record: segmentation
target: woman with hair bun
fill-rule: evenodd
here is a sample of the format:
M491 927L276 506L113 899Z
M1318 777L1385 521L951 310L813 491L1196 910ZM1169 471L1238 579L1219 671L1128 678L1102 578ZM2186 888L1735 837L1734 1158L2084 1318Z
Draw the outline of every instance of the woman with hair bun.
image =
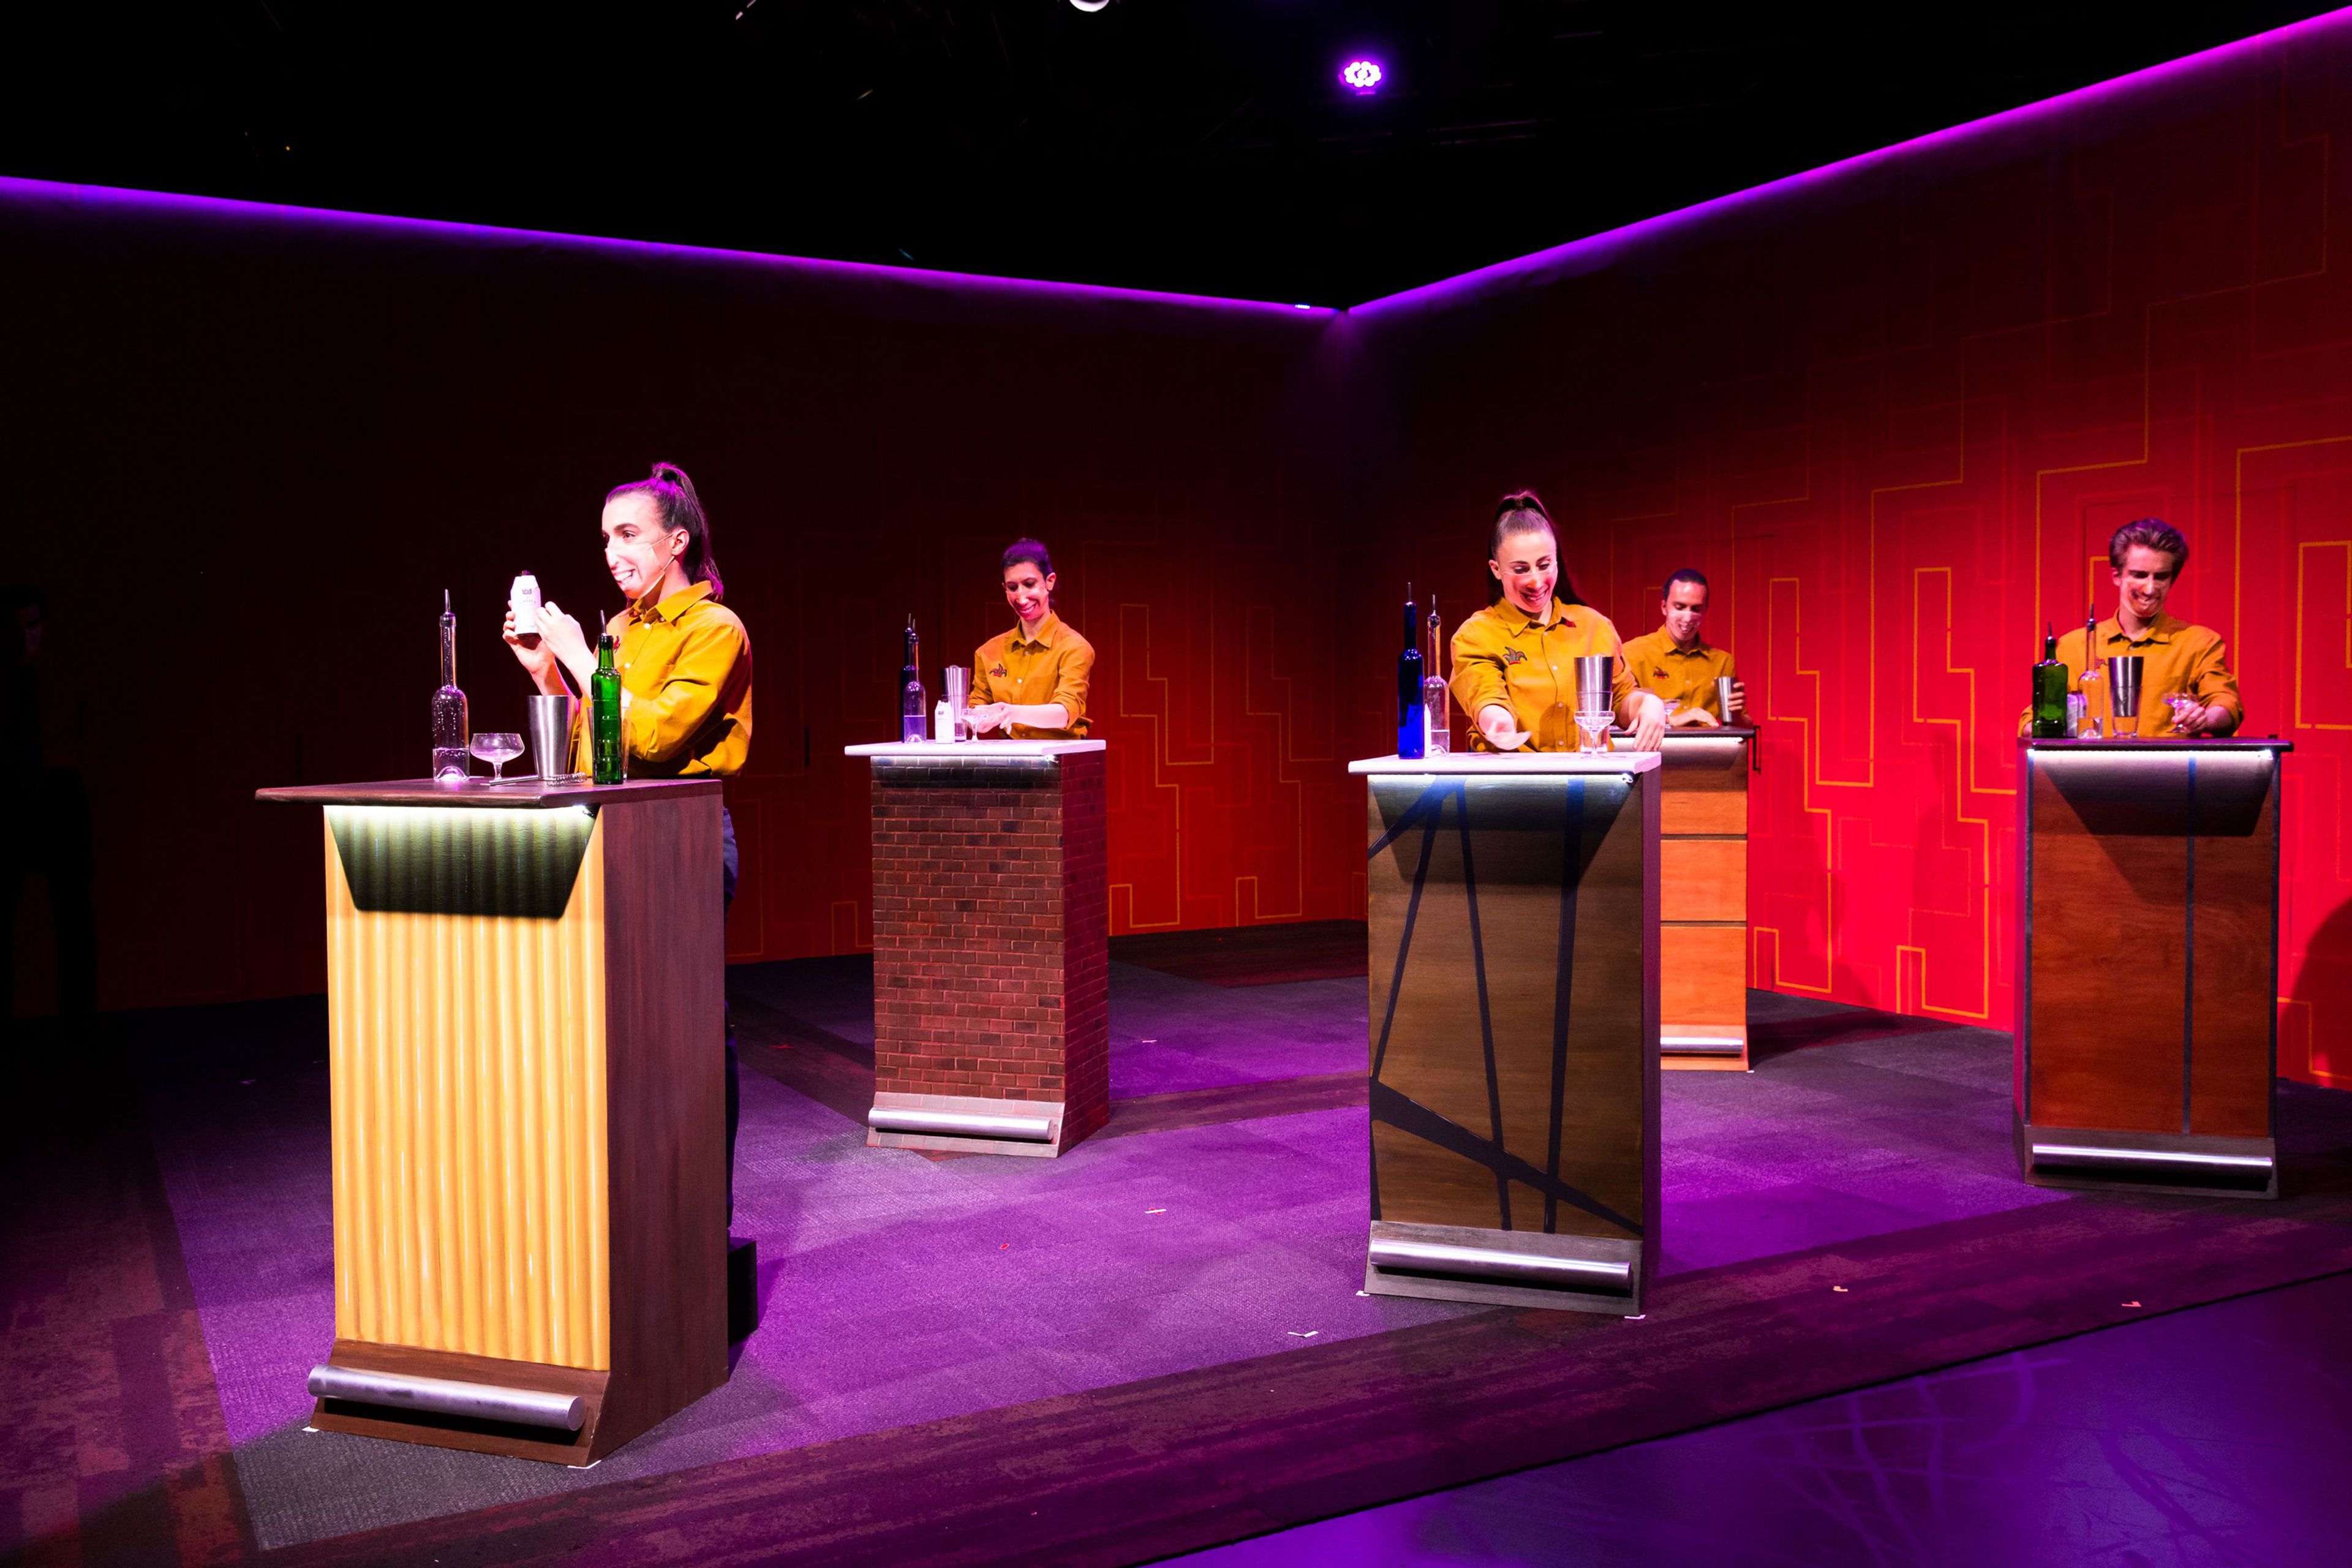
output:
M604 628L614 637L622 692L622 732L625 773L630 779L727 778L747 761L751 728L751 656L743 622L718 602L724 589L712 550L710 525L691 480L681 468L655 463L647 478L618 486L605 497L601 521L605 563L627 606ZM551 602L541 606L537 637L517 636L509 613L503 637L542 694L567 695L566 674L581 693L587 692L598 656L577 620ZM730 1202L740 1100L736 1049L730 1018L727 1037L726 1118ZM722 913L735 893L740 862L730 816L721 805ZM574 771L589 772L589 726L583 710L573 726Z
M975 732L1033 740L1084 739L1087 731L1087 701L1095 651L1086 638L1058 618L1052 606L1055 575L1046 547L1034 539L1023 539L1004 551L1001 563L1003 590L1017 618L1014 628L984 643L976 651L967 710Z
M1474 748L1486 750L1573 751L1578 744L1572 711L1577 697L1575 658L1603 654L1615 658L1612 707L1617 722L1633 732L1635 750L1659 751L1665 724L1660 699L1637 688L1612 623L1581 600L1560 564L1556 530L1539 498L1523 489L1498 501L1490 535L1490 605L1465 620L1453 637L1453 692L1472 721Z

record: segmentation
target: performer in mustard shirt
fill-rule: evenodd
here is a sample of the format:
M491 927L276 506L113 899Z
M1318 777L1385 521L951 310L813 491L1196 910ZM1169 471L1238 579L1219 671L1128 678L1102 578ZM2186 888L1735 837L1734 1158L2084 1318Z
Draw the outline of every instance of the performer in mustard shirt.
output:
M1087 701L1095 651L1083 637L1058 618L1052 607L1055 574L1045 545L1026 538L1007 548L1002 559L1002 581L1006 600L1016 615L1016 627L982 644L976 651L967 707L975 732L1028 740L1083 740L1087 732Z
M2138 731L2140 738L2231 734L2243 721L2238 680L2227 666L2227 648L2220 634L2206 626L2189 624L2165 613L2164 605L2188 560L2189 545L2183 534L2158 519L2142 519L2126 524L2113 534L2109 547L2111 579L2117 591L2117 613L2095 627L2094 658L2136 653L2143 658ZM2070 690L2082 690L2081 676L2086 667L2084 628L2077 627L2058 637L2057 657L2068 670ZM2175 692L2191 699L2177 717L2165 697ZM2094 698L2094 715L2103 716L2107 697ZM2020 734L2028 732L2031 706L2021 721Z
M1491 604L1465 621L1452 638L1454 694L1472 720L1474 750L1573 751L1578 743L1571 711L1577 697L1574 658L1597 653L1614 656L1612 709L1618 723L1633 731L1635 750L1660 750L1664 725L1663 702L1636 686L1612 624L1579 596L1559 563L1556 531L1539 499L1530 490L1505 496L1497 506L1490 539Z
M1696 569L1685 568L1672 574L1664 586L1661 608L1664 623L1661 630L1625 641L1624 657L1636 683L1668 702L1679 704L1667 721L1672 727L1706 727L1744 721L1744 684L1733 682L1730 713L1722 712L1717 681L1734 673L1731 653L1708 644L1700 636L1712 595L1706 577Z
M751 655L743 622L719 603L724 587L712 552L709 523L688 475L672 464L656 463L648 478L613 489L605 500L601 522L606 564L629 607L610 622L622 688L622 731L628 778L731 777L747 761L751 728ZM567 694L566 675L585 692L597 658L578 621L551 602L541 605L537 637L518 637L509 616L503 635L541 694ZM730 1016L726 1035L726 1121L730 1215L740 1100L737 1050ZM737 887L740 859L730 813L721 805L722 920ZM574 716L574 769L588 772L590 738L584 710Z

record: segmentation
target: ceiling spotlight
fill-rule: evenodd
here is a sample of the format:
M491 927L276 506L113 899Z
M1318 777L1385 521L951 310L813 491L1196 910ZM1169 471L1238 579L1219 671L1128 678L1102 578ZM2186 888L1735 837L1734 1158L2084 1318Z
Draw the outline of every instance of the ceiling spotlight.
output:
M1340 79L1360 97L1375 93L1384 79L1384 73L1379 63L1368 58L1359 58L1348 62L1339 72Z
M1073 6L1084 13L1097 13L1105 9L1110 0L1069 0Z

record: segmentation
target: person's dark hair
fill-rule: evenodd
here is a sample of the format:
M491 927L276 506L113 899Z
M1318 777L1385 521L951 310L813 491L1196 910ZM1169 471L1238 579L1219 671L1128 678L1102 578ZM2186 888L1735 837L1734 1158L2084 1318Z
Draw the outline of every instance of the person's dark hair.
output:
M2131 521L2116 531L2110 541L2108 553L2111 568L2122 570L2129 548L2137 545L2169 553L2175 574L2184 568L2189 555L2189 546L2184 535L2159 519L2148 518Z
M690 581L709 583L712 601L723 597L723 584L713 552L709 522L690 479L677 465L656 461L646 479L617 486L604 498L607 505L625 495L641 493L654 500L664 531L684 530L688 537L681 560Z
M1551 533L1558 552L1558 531L1539 497L1530 489L1522 489L1506 495L1496 503L1489 546L1489 560L1498 560L1505 539L1517 534L1540 531ZM1559 564L1553 596L1560 605L1586 605L1563 562ZM1499 602L1503 596L1503 584L1489 573L1489 605Z
M1693 568L1685 568L1676 571L1666 579L1662 588L1662 597L1670 599L1674 586L1678 583L1688 583L1707 591L1711 601L1711 589L1707 580L1702 573Z
M1049 553L1043 542L1032 538L1023 538L1004 550L1001 562L1000 576L1018 564L1027 563L1035 564L1042 577L1052 577L1055 572ZM1053 604L1055 595L1049 589L1048 595L1049 607Z

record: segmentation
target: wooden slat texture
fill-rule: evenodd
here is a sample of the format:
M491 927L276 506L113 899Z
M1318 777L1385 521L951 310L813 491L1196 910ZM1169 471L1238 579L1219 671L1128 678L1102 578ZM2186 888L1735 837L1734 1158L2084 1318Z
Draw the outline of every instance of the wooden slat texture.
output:
M1748 832L1748 748L1752 741L1736 747L1725 744L1720 737L1699 742L1668 740L1662 752L1661 835L1685 834L1730 834L1745 836Z
M604 1160L604 880L594 842L560 921L362 911L354 907L331 830L323 830L327 879L337 1336L346 1339L585 1368L610 1366L608 1174Z

